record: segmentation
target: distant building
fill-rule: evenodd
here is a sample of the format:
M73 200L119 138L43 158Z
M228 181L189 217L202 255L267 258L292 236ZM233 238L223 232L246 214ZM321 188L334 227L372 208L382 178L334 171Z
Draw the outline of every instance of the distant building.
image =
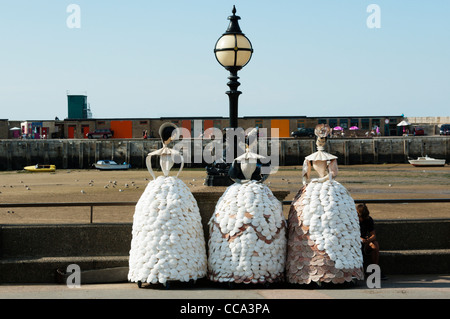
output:
M64 124L65 136L68 138L86 138L88 132L96 130L101 130L108 129L114 132L113 138L142 138L144 131L147 131L149 137L158 137L158 131L160 126L165 122L171 122L181 128L185 129L190 133L191 137L196 137L209 128L213 127L222 130L228 127L229 123L229 119L225 117L165 117L163 118L128 118L106 119L65 119ZM374 116L356 117L331 117L281 116L247 117L245 116L238 119L239 126L245 129L256 127L266 129L267 138L275 135L278 130L278 138L286 138L291 137L291 133L301 128L313 128L318 124L324 123L329 125L333 128L337 126L342 126L345 136L365 136L367 132L370 132L378 127L381 136L396 136L401 135L398 129L397 125L404 118L401 116L386 116L378 117ZM353 126L358 126L358 131L352 131L348 129Z
M64 125L62 121L51 120L43 121L39 121L33 120L35 121L25 121L20 123L20 135L16 134L12 137L20 137L31 139L41 139L60 138L64 136L61 134L64 130Z
M87 138L87 133L97 130L110 130L114 133L113 138L125 139L142 138L146 130L149 138L158 138L159 127L165 122L171 122L179 127L187 130L192 137L197 137L206 130L213 127L222 130L228 127L230 120L226 117L177 117L143 118L80 118L75 114L87 115L82 109L87 111L88 103L85 95L70 95L69 99L71 107L78 108L79 113L70 113L77 118L68 118L62 121L56 120L36 120L19 122L15 121L0 120L0 139L13 138L23 136L36 139L49 138L71 138L76 139ZM280 138L291 138L291 133L301 128L313 128L318 124L324 123L333 128L339 126L343 129L344 137L362 137L367 136L378 128L379 136L402 136L402 128L396 125L406 118L400 116L369 116L335 117L280 116L245 116L238 119L239 126L245 129L257 127L266 129L267 137L273 137L276 129ZM411 125L423 127L426 135L438 135L440 125L450 122L450 117L428 117L426 118L407 118ZM20 126L20 134L13 135L11 128ZM335 136L341 136L340 131L334 130ZM359 127L355 132L349 129L353 126Z
M439 130L442 124L450 124L450 116L442 116L440 117L408 117L408 122L412 125L416 127L422 127L424 130L426 135L439 135Z

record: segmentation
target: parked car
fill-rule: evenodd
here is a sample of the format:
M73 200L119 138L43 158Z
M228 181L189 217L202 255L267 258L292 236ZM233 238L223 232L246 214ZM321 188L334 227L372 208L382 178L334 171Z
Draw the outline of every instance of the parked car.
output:
M419 127L415 127L413 128L414 132L413 131L414 135L415 136L420 136L425 135L424 130L423 128Z
M443 124L442 126L441 124L440 131L440 135L450 135L450 124Z
M296 131L291 133L291 136L294 137L313 137L315 136L314 129L312 128L301 128Z
M113 137L113 131L112 131L108 129L98 129L94 131L87 133L86 136L91 139L92 138L109 138Z

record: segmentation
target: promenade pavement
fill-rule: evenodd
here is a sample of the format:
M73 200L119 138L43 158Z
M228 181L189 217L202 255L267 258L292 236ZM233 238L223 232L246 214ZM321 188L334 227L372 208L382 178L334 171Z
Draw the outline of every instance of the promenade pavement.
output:
M341 299L450 299L450 275L399 275L391 276L386 280L381 281L381 288L369 288L364 280L351 287L339 288L328 288L324 287L312 289L308 288L286 287L253 288L249 286L244 288L236 287L232 289L210 285L197 284L193 287L173 287L166 289L162 287L157 289L145 287L139 289L136 283L81 284L79 288L70 288L64 284L0 284L0 299L182 299L186 300L205 299L225 300L254 299Z

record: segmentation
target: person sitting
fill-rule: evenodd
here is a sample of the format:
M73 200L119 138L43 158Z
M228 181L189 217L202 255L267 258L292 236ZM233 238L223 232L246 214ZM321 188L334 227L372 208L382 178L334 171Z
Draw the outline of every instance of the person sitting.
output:
M379 244L376 237L374 222L370 214L369 210L365 204L358 204L356 208L358 215L360 224L361 238L362 248L364 256L370 256L371 260L371 264L379 264ZM381 273L381 279L385 279L387 278Z

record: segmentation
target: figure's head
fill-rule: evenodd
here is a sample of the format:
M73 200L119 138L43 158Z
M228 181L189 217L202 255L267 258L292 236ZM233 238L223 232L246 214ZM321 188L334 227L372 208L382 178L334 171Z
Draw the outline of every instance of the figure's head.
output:
M315 128L315 135L320 138L326 138L331 132L332 131L328 124L318 124Z
M364 204L358 204L356 208L360 221L365 219L369 217L370 213L366 205Z
M171 138L173 133L177 127L176 125L170 122L167 122L162 125L161 126L159 130L159 134L164 145L168 145L171 141L172 140Z
M317 140L316 143L318 147L319 150L323 150L324 146L325 145L327 136L331 133L331 128L327 125L329 124L318 124L315 128L315 135L317 136Z

